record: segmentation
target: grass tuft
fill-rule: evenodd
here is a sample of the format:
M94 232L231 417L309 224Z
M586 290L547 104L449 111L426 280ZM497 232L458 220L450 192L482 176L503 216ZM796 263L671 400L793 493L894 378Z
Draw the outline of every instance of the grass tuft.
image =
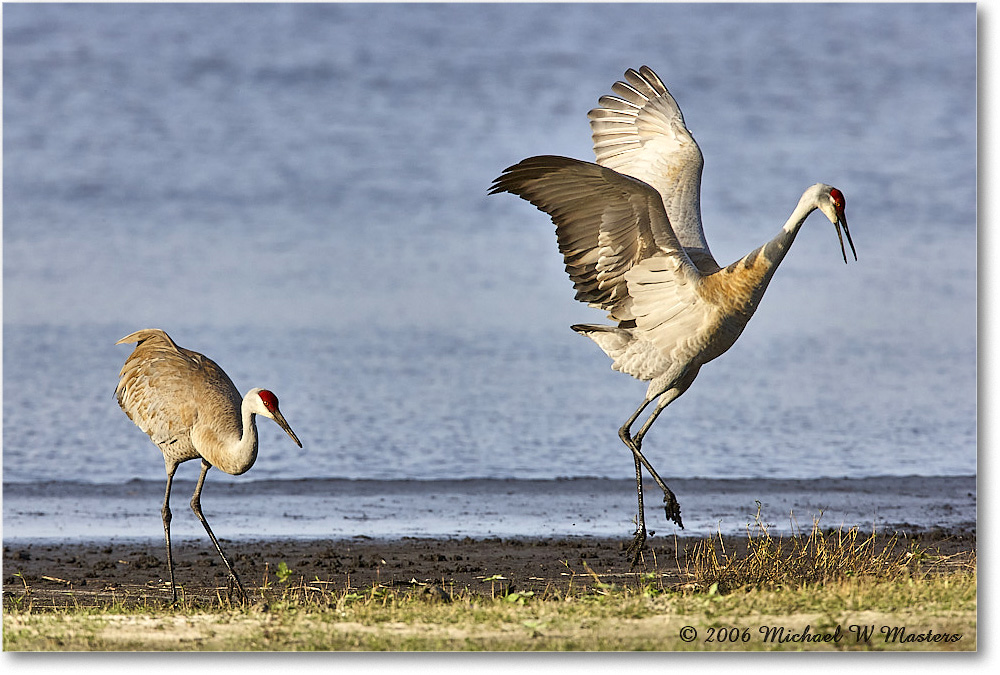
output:
M726 593L745 588L770 589L787 587L800 588L857 578L876 580L896 580L922 574L933 573L935 566L946 567L950 561L946 558L933 556L913 542L908 545L901 541L898 533L880 535L874 530L864 536L858 527L823 530L817 518L807 534L798 533L788 537L772 536L769 525L761 518L760 502L757 502L758 510L753 523L748 523L746 543L737 550L727 549L723 536L699 541L687 559L684 568L689 581L681 585L682 589L715 593ZM974 568L975 560L968 563Z

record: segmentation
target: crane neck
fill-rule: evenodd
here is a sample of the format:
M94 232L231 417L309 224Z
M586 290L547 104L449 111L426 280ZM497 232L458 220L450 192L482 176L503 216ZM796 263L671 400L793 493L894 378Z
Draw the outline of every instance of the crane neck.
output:
M784 258L800 228L810 213L817 208L814 200L804 195L778 234L772 239L725 268L705 278L703 289L709 300L734 317L741 317L742 326L755 311L775 271Z
M256 414L250 410L249 398L244 398L241 408L243 433L240 442L240 455L245 461L245 465L239 473L242 473L251 468L256 458L258 450L258 434L256 424Z
M757 274L765 284L786 255L798 232L808 216L817 208L813 200L808 199L806 194L800 201L777 235L768 242L752 251L739 260L730 265L726 270L731 273L741 270L757 269Z
M249 470L255 462L258 451L258 435L255 418L257 414L251 410L251 405L245 397L241 406L241 413L242 429L240 438L233 441L225 452L220 454L212 464L221 470L232 475L239 475Z
M798 204L783 226L779 233L762 247L758 249L771 264L772 272L782 261L806 219L817 207L815 200L808 198L808 193L803 195Z

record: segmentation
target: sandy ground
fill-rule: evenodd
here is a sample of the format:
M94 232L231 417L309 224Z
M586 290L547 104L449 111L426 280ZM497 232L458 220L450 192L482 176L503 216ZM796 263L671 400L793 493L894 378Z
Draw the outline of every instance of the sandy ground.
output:
M365 589L375 584L397 587L419 587L431 592L467 589L475 593L500 594L510 591L582 589L597 581L624 585L638 583L640 574L655 572L668 584L681 582L686 559L699 538L652 537L640 565L631 571L624 550L626 539L574 537L570 538L429 538L325 540L222 540L222 544L252 595L267 581L274 588L280 588L275 572L282 561L293 571L289 581L318 581L330 590ZM164 547L159 540L132 542L63 544L30 542L5 544L3 552L3 590L5 602L29 593L35 608L66 604L96 605L116 598L139 602L170 597ZM228 577L223 563L207 538L174 541L175 575L186 597L210 603L226 593ZM901 547L916 542L931 553L951 555L975 552L977 535L974 528L899 531ZM727 537L727 550L737 550L746 538Z

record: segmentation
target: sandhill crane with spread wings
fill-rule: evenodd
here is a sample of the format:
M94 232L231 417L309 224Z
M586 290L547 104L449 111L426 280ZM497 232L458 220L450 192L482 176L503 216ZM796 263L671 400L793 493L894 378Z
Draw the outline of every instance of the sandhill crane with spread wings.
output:
M201 471L190 505L207 532L244 598L250 598L202 513L200 497L207 472L213 466L232 475L240 475L252 467L257 457L258 439L255 416L260 415L273 419L300 448L300 442L279 410L277 397L269 390L253 388L242 398L229 377L215 362L199 353L180 347L163 331L158 329L142 329L122 338L115 344L136 343L135 348L122 367L116 393L117 402L131 420L150 437L163 453L167 475L166 491L161 512L166 542L168 568L173 602L177 600L170 539L171 514L169 500L173 478L179 464L187 460L202 459Z
M641 452L642 441L661 411L689 388L703 365L727 351L736 342L757 307L770 280L808 215L818 208L835 227L846 264L843 234L857 259L846 221L844 194L827 184L808 187L776 237L723 269L716 262L706 242L701 221L700 190L703 156L674 99L654 71L644 66L637 71L631 69L611 89L617 96L603 96L589 115L597 164L556 156L530 157L506 169L494 182L489 193L511 192L550 215L556 226L558 246L576 290L576 299L604 310L617 325L573 325L572 329L593 339L613 361L613 368L650 383L644 400L620 428L619 435L634 457L638 500L637 532L629 549L633 565L638 561L646 539L642 484L644 467L663 491L666 517L683 528L678 500ZM654 409L634 435L631 428L647 406L658 399Z

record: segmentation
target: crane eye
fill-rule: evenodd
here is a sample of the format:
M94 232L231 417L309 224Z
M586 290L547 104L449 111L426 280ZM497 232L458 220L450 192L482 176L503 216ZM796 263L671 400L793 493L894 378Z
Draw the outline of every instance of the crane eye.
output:
M834 202L835 207L839 210L843 210L846 205L846 201L844 196L842 192L836 188L831 188L830 195Z
M271 411L278 409L278 399L270 390L260 390L259 395L266 408Z

